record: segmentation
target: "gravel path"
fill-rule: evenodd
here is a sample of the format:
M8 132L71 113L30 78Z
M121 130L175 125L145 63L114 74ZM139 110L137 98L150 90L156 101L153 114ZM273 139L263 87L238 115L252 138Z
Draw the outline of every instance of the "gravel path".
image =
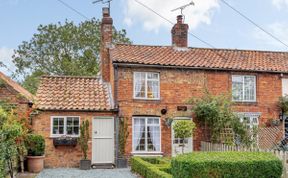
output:
M38 174L37 178L116 178L114 177L121 178L137 178L137 176L136 176L130 172L130 169L100 169L82 170L70 168L59 168L57 169L45 169L39 174Z

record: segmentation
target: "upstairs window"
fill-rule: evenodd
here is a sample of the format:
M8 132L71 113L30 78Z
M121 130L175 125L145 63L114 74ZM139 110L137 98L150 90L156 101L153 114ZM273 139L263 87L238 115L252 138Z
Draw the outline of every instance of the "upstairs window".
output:
M256 78L255 76L251 76L233 75L232 78L232 100L238 102L256 102Z
M135 72L134 75L134 98L137 99L147 99L156 100L160 99L160 84L159 73L145 72Z
M51 118L51 135L55 137L60 136L79 136L79 135L80 117L72 117L60 116L56 116Z

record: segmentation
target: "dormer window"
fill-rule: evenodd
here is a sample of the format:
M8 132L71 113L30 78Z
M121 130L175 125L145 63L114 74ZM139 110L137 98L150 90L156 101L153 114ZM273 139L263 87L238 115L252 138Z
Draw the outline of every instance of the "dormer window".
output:
M134 72L134 99L142 99L159 100L160 98L160 84L159 73L149 72Z

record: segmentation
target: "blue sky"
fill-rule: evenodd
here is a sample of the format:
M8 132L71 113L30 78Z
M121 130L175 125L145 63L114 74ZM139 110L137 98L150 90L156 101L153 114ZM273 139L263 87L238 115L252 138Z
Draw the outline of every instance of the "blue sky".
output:
M185 22L189 24L191 32L211 44L217 48L248 49L282 51L287 51L287 47L276 41L259 30L222 3L220 0L194 0L195 6L188 7L184 12L186 18ZM11 71L0 67L0 71L10 75L15 68L11 62L11 56L13 52L22 41L28 41L37 30L38 25L43 24L62 22L66 19L74 21L78 23L85 19L56 0L0 0L0 61L2 61L8 66ZM114 24L118 30L123 28L127 30L128 35L134 44L161 45L171 45L171 34L170 36L171 25L160 18L137 3L133 0L114 0L112 3L111 14L114 20ZM283 41L288 43L288 0L225 0L231 5L242 12L268 31ZM192 0L138 0L152 8L162 15L172 21L176 21L176 16L180 12L171 12L171 10L191 1ZM95 17L101 19L101 12L102 4L92 4L92 0L62 0L89 18ZM189 46L194 47L207 47L207 46L191 36L189 36Z

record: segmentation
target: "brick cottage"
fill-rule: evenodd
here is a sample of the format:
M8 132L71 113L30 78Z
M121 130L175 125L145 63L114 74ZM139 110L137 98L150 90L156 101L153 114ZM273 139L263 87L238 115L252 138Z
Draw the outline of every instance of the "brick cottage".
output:
M67 135L74 137L79 136L79 125L83 119L89 119L91 126L91 138L89 150L89 156L93 163L109 163L114 164L117 157L118 139L118 127L119 119L127 120L129 134L125 151L127 156L136 155L154 155L175 156L179 151L179 143L186 143L185 152L190 152L194 150L199 150L203 132L198 125L193 138L181 140L173 136L173 122L180 120L193 119L197 124L197 118L192 117L191 106L186 102L193 97L200 97L206 89L214 95L232 93L233 110L249 121L250 126L260 126L272 118L279 118L280 110L277 105L280 96L288 94L288 53L263 51L198 48L188 47L188 25L183 23L182 15L177 17L177 21L172 30L172 46L150 46L140 45L112 44L112 19L107 8L103 8L102 30L101 61L101 76L93 78L89 77L49 76L43 77L40 87L37 93L38 101L38 109L42 111L33 121L33 127L36 132L45 136L47 148L45 162L46 167L66 167L77 166L81 157L79 146L73 147L61 146L57 147L53 146L53 138ZM172 125L168 126L167 122L172 119Z
M35 99L35 97L29 92L22 87L17 83L7 76L0 72L0 104L1 104L5 107L10 107L6 109L11 109L11 107L14 111L14 112L18 114L20 118L27 118L32 110L33 103Z

